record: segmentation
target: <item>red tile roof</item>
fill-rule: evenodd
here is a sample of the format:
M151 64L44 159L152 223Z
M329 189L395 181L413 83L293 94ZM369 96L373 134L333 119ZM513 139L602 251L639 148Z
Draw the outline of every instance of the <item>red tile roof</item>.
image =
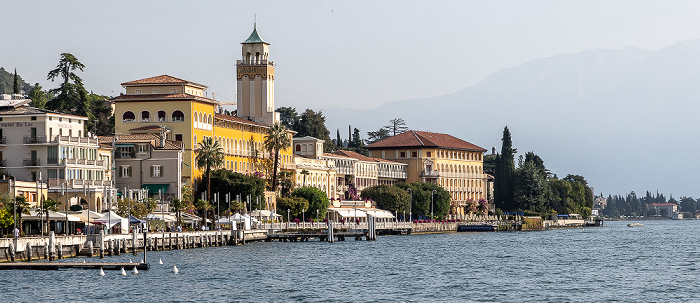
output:
M132 81L121 83L121 85L126 86L136 85L143 84L188 84L201 87L203 88L207 88L207 86L189 81L167 75L160 75L154 77L146 78Z
M367 145L366 148L371 149L403 148L408 147L429 147L455 149L473 151L486 152L487 150L468 142L447 134L436 133L423 131L416 131L413 130Z
M242 118L235 116L220 114L215 114L215 118L235 122L253 125L259 126L268 127L270 126L264 124L252 121Z
M216 100L204 97L183 93L177 94L150 94L128 95L120 95L109 100L113 102L118 102L141 101L147 99L150 101L162 100L167 101L175 99L194 99L212 103L219 103Z

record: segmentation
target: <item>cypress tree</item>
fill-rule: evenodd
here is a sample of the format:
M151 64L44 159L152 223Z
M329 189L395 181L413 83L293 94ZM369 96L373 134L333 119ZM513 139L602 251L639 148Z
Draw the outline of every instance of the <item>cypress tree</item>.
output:
M339 129L337 129L337 132L336 145L338 148L342 148L343 146L343 142L340 135Z
M508 127L505 126L503 133L501 153L497 155L495 173L494 195L496 206L504 210L514 210L514 193L515 171L514 156L516 152L512 147L512 142L510 133Z
M14 81L13 90L13 94L18 94L20 93L19 86L18 77L17 72L15 67L14 74Z

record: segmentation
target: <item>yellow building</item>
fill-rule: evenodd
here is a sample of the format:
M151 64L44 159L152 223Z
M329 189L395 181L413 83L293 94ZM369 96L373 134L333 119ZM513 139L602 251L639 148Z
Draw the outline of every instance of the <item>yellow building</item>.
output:
M477 201L481 199L487 200L487 184L486 175L483 171L483 154L485 149L447 134L419 131L410 131L367 145L371 157L386 159L408 164L407 171L407 183L428 182L437 183L452 194L451 206L453 214L465 214L465 207L468 200Z
M264 160L271 158L264 148L264 135L271 124L280 121L274 111L273 85L274 66L267 59L270 44L262 41L255 29L249 39L242 43L244 60L238 60L238 93L237 116L223 114L218 101L207 97L207 86L167 75L163 75L122 83L126 93L112 99L115 106L115 134L129 134L135 129L153 125L161 126L170 130L167 139L184 142L182 174L184 183L191 186L202 174L202 170L197 168L195 159L200 142L207 136L217 140L225 152L224 168L243 173L264 172ZM291 147L280 154L280 168L291 169L294 165ZM256 54L248 55L253 50ZM245 97L247 102L240 102ZM291 141L292 132L288 133Z

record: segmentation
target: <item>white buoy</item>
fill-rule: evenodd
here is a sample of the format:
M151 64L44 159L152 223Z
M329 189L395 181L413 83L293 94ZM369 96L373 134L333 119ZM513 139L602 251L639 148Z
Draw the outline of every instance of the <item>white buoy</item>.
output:
M162 259L159 259L159 264L161 264L162 266L163 262Z
M104 276L105 274L102 268L100 266L99 273L98 272L99 276Z
M132 274L138 274L139 273L136 266L135 266L132 271Z
M144 263L144 260L142 259L141 258L140 263Z
M132 263L132 260L130 258L129 263Z
M174 274L178 274L179 272L179 271L175 265L174 264L172 271Z
M124 269L125 268L121 267L120 275L122 276L126 276L127 274Z
M86 260L83 260L83 263L86 263Z

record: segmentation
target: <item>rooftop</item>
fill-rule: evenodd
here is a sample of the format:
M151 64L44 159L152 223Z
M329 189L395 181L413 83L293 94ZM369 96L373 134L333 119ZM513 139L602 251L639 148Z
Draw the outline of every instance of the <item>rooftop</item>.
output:
M165 140L164 147L160 147L161 145L161 136L154 134L132 134L128 135L108 136L99 137L99 141L100 145L110 145L113 141L115 144L134 143L149 143L154 149L161 150L178 150L182 148L182 142L170 140Z
M242 44L248 44L263 43L269 45L269 43L265 42L260 36L257 31L256 26L257 25L254 25L254 29L253 31L247 40L241 43Z
M167 75L161 75L137 80L121 83L122 86L129 86L145 84L187 84L205 89L207 88L207 86L193 82L174 77Z
M195 99L212 103L219 103L216 100L204 97L183 93L177 94L150 94L128 95L121 95L108 100L114 102L120 101L124 102L133 101L140 101L146 99L153 101L162 100L166 101L178 99Z
M368 145L365 148L372 149L397 148L414 147L428 147L454 149L483 152L488 150L448 134L412 130Z

